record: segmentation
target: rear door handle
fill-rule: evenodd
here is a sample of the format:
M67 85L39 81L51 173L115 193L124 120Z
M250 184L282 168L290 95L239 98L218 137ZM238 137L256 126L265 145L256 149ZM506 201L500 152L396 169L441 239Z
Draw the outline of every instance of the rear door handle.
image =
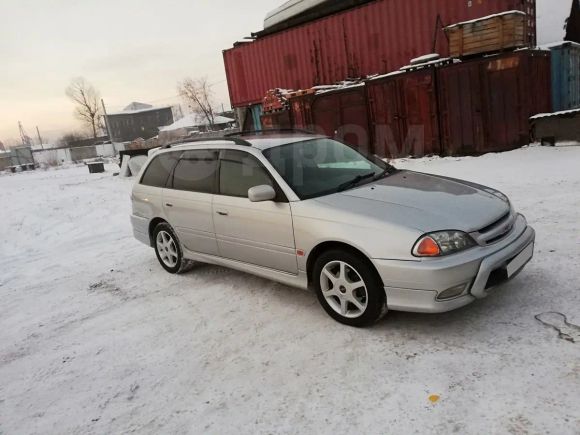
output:
M171 203L166 203L165 205L168 207L173 207L173 204Z
M223 211L217 211L217 214L221 216L228 216L228 213Z

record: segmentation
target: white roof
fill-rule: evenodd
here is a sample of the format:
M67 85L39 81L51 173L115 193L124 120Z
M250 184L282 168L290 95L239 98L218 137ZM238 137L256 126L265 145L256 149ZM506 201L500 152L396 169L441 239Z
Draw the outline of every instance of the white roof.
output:
M167 106L155 107L151 105L137 102L133 102L119 112L115 112L107 113L107 115L120 115L133 114L164 109L170 109L172 106Z
M562 116L568 115L579 114L580 114L580 108L576 108L578 109L566 110L557 112L549 113L543 113L530 117L531 120L543 118Z
M283 22L319 5L331 1L329 0L289 0L279 7L269 12L266 16L264 22L264 29L274 26Z
M541 45L540 48L547 49L559 48L560 47L565 46L580 47L580 44L572 41L557 41L559 42L555 42L547 44Z
M194 114L188 114L179 120L168 126L162 127L161 126L160 131L171 131L186 128L192 128L210 125L205 117ZM236 120L227 117L221 116L214 116L214 124L223 124L232 123Z
M232 139L234 138L243 140L250 144L252 148L262 151L275 147L294 143L326 138L326 136L313 134L308 134L296 132L291 133L276 133L264 135L259 134L251 135L240 134L239 136L230 136L231 139L226 138L222 140L220 138L210 139L206 141L201 140L194 142L184 142L155 149L152 153L156 154L160 152L168 152L177 148L181 150L197 149L202 148L233 148L245 145L237 145Z

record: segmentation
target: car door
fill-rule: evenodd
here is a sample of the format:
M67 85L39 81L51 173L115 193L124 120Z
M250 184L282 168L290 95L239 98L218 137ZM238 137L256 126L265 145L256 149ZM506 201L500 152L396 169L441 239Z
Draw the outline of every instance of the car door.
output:
M257 158L246 152L237 150L224 150L220 154L218 193L213 198L214 221L219 252L222 257L294 274L298 273L296 253L290 204L267 170ZM248 199L248 190L253 187L266 184L273 186L277 193L276 201L252 202Z
M218 256L218 251L213 221L212 206L212 201L216 186L217 167L219 150L189 150L182 153L173 171L167 187L163 192L163 205L166 217L176 232L183 246L190 251Z

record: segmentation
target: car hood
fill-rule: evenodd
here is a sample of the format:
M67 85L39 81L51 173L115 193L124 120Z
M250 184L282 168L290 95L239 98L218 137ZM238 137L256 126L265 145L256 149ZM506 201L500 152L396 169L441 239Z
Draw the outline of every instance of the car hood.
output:
M502 194L494 189L468 182L440 176L408 171L398 171L390 176L376 182L357 188L318 199L318 201L353 213L426 232L445 230L459 230L467 232L476 231L493 223L510 211L509 200Z

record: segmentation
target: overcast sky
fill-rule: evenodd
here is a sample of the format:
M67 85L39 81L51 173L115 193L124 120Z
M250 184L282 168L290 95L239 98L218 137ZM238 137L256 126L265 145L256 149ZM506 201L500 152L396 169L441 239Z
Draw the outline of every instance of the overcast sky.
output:
M265 13L281 4L283 0L161 0L156 2L141 0L0 0L0 140L7 141L18 137L17 121L21 120L30 136L39 125L43 135L53 138L64 130L78 128L78 123L72 116L73 107L63 93L71 78L82 75L99 89L110 111L119 110L132 101L146 102L157 105L178 103L176 96L176 83L185 77L209 76L219 103L230 106L221 51L252 31L261 29ZM570 11L571 0L538 0L539 43L561 40L563 36L563 21Z

